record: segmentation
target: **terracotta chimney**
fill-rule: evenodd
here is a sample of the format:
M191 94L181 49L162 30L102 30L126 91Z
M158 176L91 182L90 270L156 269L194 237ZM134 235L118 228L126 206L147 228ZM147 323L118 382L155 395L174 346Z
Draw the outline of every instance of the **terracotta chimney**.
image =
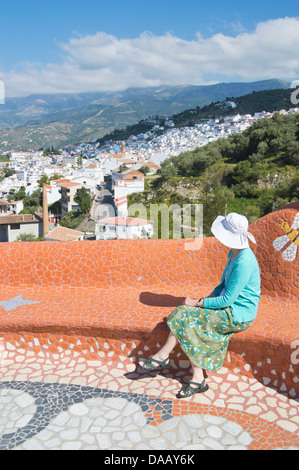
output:
M48 208L47 193L47 189L46 185L43 185L43 235L46 236L49 232L49 221Z

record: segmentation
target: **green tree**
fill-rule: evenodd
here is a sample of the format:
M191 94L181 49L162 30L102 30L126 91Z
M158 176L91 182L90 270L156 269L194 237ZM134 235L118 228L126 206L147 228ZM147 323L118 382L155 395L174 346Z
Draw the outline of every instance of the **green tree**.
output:
M257 169L251 165L250 161L246 160L238 163L235 167L233 172L231 176L234 183L240 183L245 182L252 183L256 183L259 175Z
M54 175L50 177L50 182L53 180L57 180L62 178L62 175L55 173Z
M223 172L219 168L218 171L214 173L208 178L204 181L203 186L203 195L201 201L203 205L203 231L206 236L211 236L211 226L214 220L220 215L225 215L227 212L229 204L234 200L234 195L233 191L229 189L224 185L222 184L223 176Z
M37 189L31 194L30 199L30 205L33 206L38 207L42 205L42 191L39 189Z
M138 171L144 174L145 175L149 173L150 172L150 168L146 166L142 166Z
M33 214L39 211L39 210L42 205L42 191L41 189L37 189L29 196L26 195L23 200L24 208L21 212L23 214ZM16 195L14 195L15 199Z
M49 184L50 181L47 175L44 174L37 182L40 188L42 188L44 184Z
M14 173L15 175L15 171L7 167L6 166L3 170L4 176L5 178L13 175Z
M287 178L281 181L277 186L275 190L275 198L282 198L287 201L290 202L294 202L298 200L299 200L299 170L297 170L295 174L289 178Z
M298 140L296 141L291 141L287 143L285 154L285 164L293 165L298 167L299 165L299 142Z
M16 240L18 242L30 242L37 241L33 234L29 234L23 233L18 236Z
M177 172L175 167L170 160L171 159L165 159L161 164L161 174L164 179L169 179L175 176L176 176Z
M84 214L88 214L88 212L91 207L91 197L86 188L82 187L83 188L78 189L74 198L74 200L78 205L79 206L82 213Z
M83 222L85 216L82 214L77 210L75 211L71 211L69 212L61 219L60 224L61 226L76 230L75 229Z
M19 201L24 200L24 199L26 196L25 188L24 186L20 186L22 187L16 192L12 195L9 195L7 198L7 199L9 202L14 201Z

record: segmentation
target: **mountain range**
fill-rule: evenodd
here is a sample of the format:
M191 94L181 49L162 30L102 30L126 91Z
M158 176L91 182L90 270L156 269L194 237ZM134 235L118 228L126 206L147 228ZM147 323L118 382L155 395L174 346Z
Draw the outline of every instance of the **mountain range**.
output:
M264 90L286 89L290 87L290 83L280 80L273 79L247 83L242 82L226 83L204 86L185 85L179 86L165 86L149 88L131 88L121 92L95 92L75 94L32 95L27 97L15 98L7 98L5 104L0 106L0 152L12 150L34 150L51 147L58 148L64 145L92 141L100 138L116 129L122 129L149 117L159 115L170 116L191 108L204 106L212 102L224 101L228 97L236 97Z

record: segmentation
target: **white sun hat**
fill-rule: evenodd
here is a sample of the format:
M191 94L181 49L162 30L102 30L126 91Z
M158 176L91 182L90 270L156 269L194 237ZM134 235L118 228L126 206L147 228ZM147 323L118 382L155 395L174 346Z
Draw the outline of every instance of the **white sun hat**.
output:
M230 248L235 249L241 249L249 247L248 238L254 243L256 244L256 240L252 234L248 232L248 221L246 217L236 213L230 213L225 217L219 215L212 225L211 230L213 234L221 243Z

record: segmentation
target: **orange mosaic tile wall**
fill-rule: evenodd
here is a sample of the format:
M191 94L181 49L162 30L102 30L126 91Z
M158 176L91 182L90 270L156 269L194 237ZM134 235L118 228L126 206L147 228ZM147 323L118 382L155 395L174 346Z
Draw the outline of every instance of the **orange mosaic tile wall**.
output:
M262 281L262 293L274 297L281 297L299 299L299 202L288 206L284 209L272 213L260 219L252 224L250 228L258 240L258 245L256 251L256 255L261 269Z
M150 286L154 284L172 285L177 284L192 285L202 283L216 284L225 264L228 250L213 238L205 239L200 250L185 249L186 240L121 240L93 242L62 243L58 242L44 243L1 243L0 248L0 282L11 285L30 284L43 286L50 285L75 285L79 287L97 285L108 287L114 284L128 286ZM258 240L257 248L252 245L261 266L263 294L279 297L299 297L299 271L298 267L299 237L294 243L281 226L281 220L288 221L290 228L295 225L294 234L299 234L299 220L298 216L299 202L292 208L274 212L252 224L249 228ZM273 247L273 242L281 238L287 239L287 244L283 239L279 250ZM290 260L286 253L292 246L294 259ZM298 222L294 223L297 215Z
M218 282L226 262L228 250L213 238L207 238L200 249L190 249L195 241L177 240L124 240L73 242L65 243L49 242L0 244L0 341L6 341L7 347L17 350L31 349L37 354L41 351L56 353L67 350L75 350L95 359L98 353L109 354L128 354L136 357L156 348L165 339L168 331L163 319L188 296L197 298L208 294ZM257 247L252 247L260 264L262 281L262 297L257 318L250 330L233 336L227 361L233 368L237 365L279 389L289 391L292 397L299 395L298 377L299 373L296 349L297 340L299 345L298 320L299 250L297 234L299 229L299 203L286 209L272 213L251 225L250 230L258 241ZM18 307L7 311L12 299L16 299Z
M0 248L0 279L3 283L16 286L21 284L45 286L50 285L74 285L79 287L100 285L105 288L114 285L129 287L159 285L175 285L179 284L190 285L198 284L202 280L217 283L222 269L225 264L227 250L223 249L214 239L206 239L201 250L195 251L185 250L186 240L125 240L77 242L17 243L1 243Z

